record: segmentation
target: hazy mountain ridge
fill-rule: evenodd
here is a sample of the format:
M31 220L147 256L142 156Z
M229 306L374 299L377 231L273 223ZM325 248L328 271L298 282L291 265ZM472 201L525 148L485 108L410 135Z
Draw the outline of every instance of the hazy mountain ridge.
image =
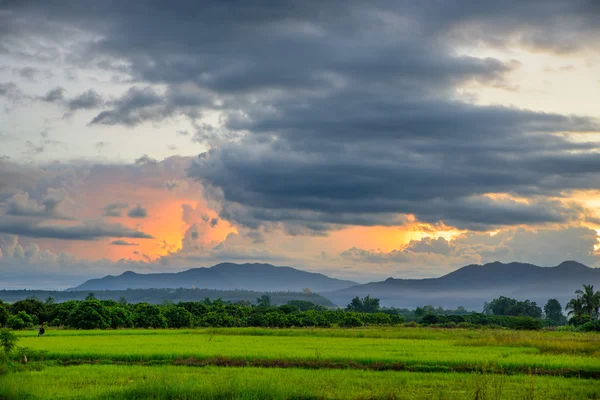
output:
M427 304L446 307L464 306L473 309L481 309L483 303L501 295L536 301L542 306L550 298L558 298L563 305L573 296L573 292L584 284L592 284L600 286L600 269L591 268L574 261L566 261L555 267L541 267L531 264L514 262L505 264L496 262L480 265L468 265L439 278L419 279L399 279L389 278L384 281L355 286L324 294L328 298L339 304L346 304L352 297L370 295L381 299L382 305L410 308Z
M315 292L334 291L356 285L356 282L336 279L322 274L303 271L289 267L278 267L268 264L244 264L222 263L208 268L196 268L176 273L159 273L141 274L129 271L117 276L108 275L102 278L89 280L78 286L66 290L75 291L107 290L145 289L156 288L200 288L225 290L282 291L301 291L306 287Z

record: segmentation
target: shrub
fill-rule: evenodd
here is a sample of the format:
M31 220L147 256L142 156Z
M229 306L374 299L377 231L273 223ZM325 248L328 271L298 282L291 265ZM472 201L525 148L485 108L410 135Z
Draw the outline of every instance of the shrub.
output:
M576 330L582 332L600 332L600 321L589 321L585 323L584 324L577 327Z
M7 323L7 327L16 330L21 330L26 328L27 326L25 322L20 318L14 315L9 317Z
M428 324L437 324L441 322L441 320L437 315L433 314L427 314L422 318L421 323Z
M518 330L538 330L542 329L543 325L541 320L529 317L515 317L511 319L510 328Z
M357 314L353 312L347 312L344 319L340 325L342 326L349 327L354 327L363 326L363 323Z
M2 329L0 332L0 345L4 351L5 354L7 355L12 352L12 351L16 346L17 341L18 343L18 337L14 333L7 329Z

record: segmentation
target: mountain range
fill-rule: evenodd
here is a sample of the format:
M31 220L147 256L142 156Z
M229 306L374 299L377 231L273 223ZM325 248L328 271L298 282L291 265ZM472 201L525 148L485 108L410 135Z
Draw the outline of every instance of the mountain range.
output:
M389 278L384 281L364 284L331 278L325 275L303 271L289 267L278 267L267 264L244 264L222 263L209 268L197 268L177 273L161 273L141 274L129 271L117 276L108 276L98 279L93 279L68 290L83 291L164 288L200 288L226 290L283 291L302 291L305 287L320 294L339 305L346 305L353 297L370 295L381 299L381 305L411 308L428 304L450 308L461 306L471 309L480 310L485 302L501 295L512 297L522 300L529 299L542 305L550 298L556 298L564 305L583 284L593 284L600 287L600 269L591 268L574 261L566 261L555 267L542 267L525 263L506 263L495 262L482 265L468 265L439 278L419 279L399 279Z
M67 290L76 291L113 290L163 288L196 288L226 290L276 291L292 291L299 292L306 288L314 292L334 291L356 285L357 282L334 279L322 274L303 271L289 267L278 267L267 264L244 264L223 263L207 268L196 268L176 273L159 273L141 274L129 271L117 276L109 275L103 278L89 280L78 286Z
M549 298L557 298L563 305L574 296L574 292L584 284L593 284L600 287L600 269L591 268L574 261L566 261L554 267L540 267L532 264L512 262L506 263L495 262L482 265L468 265L441 277L428 279L399 279L389 278L381 282L374 282L355 286L328 293L322 294L337 304L346 304L355 296L370 295L381 299L382 305L412 308L427 304L449 308L463 306L469 309L481 310L484 302L502 295L522 300L527 299L535 301L542 307Z

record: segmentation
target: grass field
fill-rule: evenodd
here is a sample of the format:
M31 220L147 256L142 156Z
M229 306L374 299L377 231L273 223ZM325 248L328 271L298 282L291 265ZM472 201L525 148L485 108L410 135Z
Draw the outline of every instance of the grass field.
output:
M150 393L157 393L157 398L478 398L522 398L531 399L560 398L600 398L600 339L600 335L564 332L522 332L499 330L476 330L411 328L317 329L253 329L77 331L50 331L40 339L32 332L21 332L19 346L28 348L30 364L0 377L0 398L147 398Z

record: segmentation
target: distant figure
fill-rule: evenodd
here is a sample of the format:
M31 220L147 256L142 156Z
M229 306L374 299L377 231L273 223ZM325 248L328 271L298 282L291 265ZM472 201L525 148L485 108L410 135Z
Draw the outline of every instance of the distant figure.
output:
M43 336L45 332L45 330L43 326L44 325L40 326L38 333L38 337Z

